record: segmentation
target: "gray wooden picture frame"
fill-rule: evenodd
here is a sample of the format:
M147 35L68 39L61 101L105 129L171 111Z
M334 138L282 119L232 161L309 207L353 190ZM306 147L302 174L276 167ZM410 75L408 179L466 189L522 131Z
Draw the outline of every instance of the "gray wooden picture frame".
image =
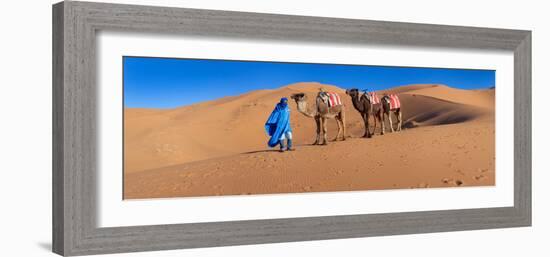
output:
M531 226L531 31L373 21L205 10L66 1L53 5L53 252L63 255L80 255L251 244L436 232ZM102 228L96 225L97 150L96 145L96 33L100 30L163 33L185 35L227 37L249 39L313 42L338 42L352 44L375 44L514 51L514 206L510 207L335 216L162 225Z

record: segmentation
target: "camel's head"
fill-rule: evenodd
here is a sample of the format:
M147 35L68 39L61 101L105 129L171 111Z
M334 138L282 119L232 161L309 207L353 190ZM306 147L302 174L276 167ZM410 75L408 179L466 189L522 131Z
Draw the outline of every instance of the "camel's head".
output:
M305 94L306 93L295 93L297 94L293 94L289 97L297 102L301 102L306 101L307 97Z
M346 94L352 97L355 97L359 95L359 90L355 88L350 89L346 90Z
M297 93L291 95L290 98L295 100L297 107L298 111L299 111L306 115L310 117L313 117L313 114L309 113L307 109L307 105L308 105L307 101L307 97L305 93Z

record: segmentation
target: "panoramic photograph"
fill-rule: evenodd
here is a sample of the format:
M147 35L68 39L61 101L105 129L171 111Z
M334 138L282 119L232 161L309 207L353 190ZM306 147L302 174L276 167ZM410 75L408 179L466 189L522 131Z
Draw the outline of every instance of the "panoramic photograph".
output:
M495 185L495 71L430 67L413 67L228 60L168 58L125 56L123 60L123 183L125 200L182 197L220 196L382 190L414 190L420 188L456 188Z

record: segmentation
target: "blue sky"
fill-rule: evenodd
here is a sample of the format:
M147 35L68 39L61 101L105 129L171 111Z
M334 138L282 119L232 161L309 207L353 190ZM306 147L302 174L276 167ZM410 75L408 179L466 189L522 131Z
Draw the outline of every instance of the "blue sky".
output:
M253 90L278 88L290 84L298 82L317 82L334 85L344 88L353 88L377 90L408 84L426 83L433 84L445 84L449 86L464 89L477 89L495 86L495 70L478 70L423 68L326 64L294 63L189 59L138 57L123 57L124 107L157 108L172 108L215 99L227 96L239 95Z

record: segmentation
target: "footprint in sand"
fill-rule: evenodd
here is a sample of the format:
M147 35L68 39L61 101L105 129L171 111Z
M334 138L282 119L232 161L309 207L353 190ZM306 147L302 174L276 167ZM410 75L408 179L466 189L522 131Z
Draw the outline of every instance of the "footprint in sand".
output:
M451 178L445 178L440 181L444 183L442 184L455 184L456 186L460 186L464 184L464 182L461 182L463 181L459 179L455 180Z
M441 181L445 184L453 184L451 183L455 182L455 180L451 178L443 178Z
M480 181L478 180L482 180L486 178L485 175L482 174L482 175L475 176L473 177L474 179Z
M489 169L483 169L479 168L478 167L477 172L482 173L488 172Z

